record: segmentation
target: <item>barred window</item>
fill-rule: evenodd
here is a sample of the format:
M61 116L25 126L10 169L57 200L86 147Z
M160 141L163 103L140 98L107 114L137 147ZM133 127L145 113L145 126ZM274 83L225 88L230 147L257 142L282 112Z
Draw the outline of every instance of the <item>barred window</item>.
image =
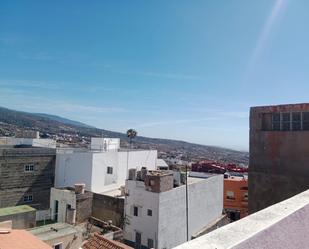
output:
M302 115L303 121L303 130L309 130L309 112L304 112L302 113L303 117Z
M283 131L287 131L291 130L291 117L290 113L282 113L282 129Z
M113 167L107 167L107 174L113 174Z
M274 113L272 118L273 120L273 130L276 131L280 131L280 123L281 119L280 117L280 113Z
M292 130L296 131L301 130L301 112L293 112L292 115Z
M30 172L34 171L34 164L27 164L25 165L24 166L24 171L26 172Z
M29 195L25 195L23 198L24 203L28 203L33 201L33 195L31 194L27 194Z

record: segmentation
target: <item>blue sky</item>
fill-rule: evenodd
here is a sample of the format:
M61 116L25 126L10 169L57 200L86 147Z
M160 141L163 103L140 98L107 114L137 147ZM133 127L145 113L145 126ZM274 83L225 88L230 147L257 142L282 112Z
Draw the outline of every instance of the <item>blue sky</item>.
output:
M26 111L51 113L80 121L102 128L123 132L132 127L145 136L179 139L202 144L215 145L248 151L248 119L250 106L285 103L308 102L309 80L309 65L308 0L197 0L193 1L175 0L124 1L59 1L23 1L1 0L0 5L0 106Z

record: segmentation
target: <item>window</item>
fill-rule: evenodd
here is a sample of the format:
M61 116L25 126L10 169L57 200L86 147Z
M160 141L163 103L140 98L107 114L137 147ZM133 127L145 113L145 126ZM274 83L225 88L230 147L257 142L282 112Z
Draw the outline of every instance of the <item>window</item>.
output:
M26 164L24 167L24 171L27 172L33 172L34 170L34 164Z
M107 174L113 174L113 167L107 167Z
M293 113L292 114L292 130L297 131L301 130L301 113L299 112L295 112Z
M154 241L152 239L148 239L148 240L147 244L148 248L154 248Z
M283 131L287 131L291 130L291 117L290 113L282 113L282 129Z
M227 191L226 194L226 198L229 199L235 199L234 196L234 192L232 191Z
M147 215L150 216L152 216L152 210L150 209L147 210Z
M276 131L280 131L280 113L274 113L272 118L273 124L273 130Z
M33 195L31 194L27 195L26 194L23 198L23 201L26 203L32 202L33 200Z
M246 192L245 194L244 192L243 198L246 202L248 199L248 192Z
M138 216L138 207L134 206L134 216Z
M60 244L56 244L52 247L55 249L62 249L62 243L58 243Z
M302 113L303 123L303 130L309 130L309 112L304 112Z
M155 184L155 182L152 178L150 181L150 186L154 186Z
M271 131L272 129L272 114L270 113L263 113L262 116L262 130L265 131Z

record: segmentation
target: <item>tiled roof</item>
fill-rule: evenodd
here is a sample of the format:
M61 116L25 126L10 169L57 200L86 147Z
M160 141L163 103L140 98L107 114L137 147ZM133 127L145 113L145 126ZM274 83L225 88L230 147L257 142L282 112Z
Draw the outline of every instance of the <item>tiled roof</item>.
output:
M3 249L52 249L51 247L40 240L33 235L28 232L24 230L11 230L11 232L6 234L0 234L0 248Z
M133 249L133 248L119 242L111 240L108 239L103 237L102 235L94 234L94 236L90 239L88 241L82 248L85 249Z

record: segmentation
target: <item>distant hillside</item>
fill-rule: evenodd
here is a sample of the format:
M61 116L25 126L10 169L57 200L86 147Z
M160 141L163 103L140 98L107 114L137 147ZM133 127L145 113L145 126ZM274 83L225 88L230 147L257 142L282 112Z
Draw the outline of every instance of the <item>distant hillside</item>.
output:
M81 122L76 121L64 118L59 116L47 114L41 113L34 113L32 114L41 117L47 118L56 121L61 122L65 124L78 126L88 128L95 128L95 127L85 124Z
M61 142L66 143L66 137L70 136L70 146L88 146L91 137L102 137L100 136L109 137L120 138L122 142L122 146L127 146L128 142L126 134L92 127L82 123L70 120L57 116L45 114L35 114L7 109L7 108L0 107L0 136L11 136L15 134L16 130L21 129L30 129L39 131L46 136L55 137ZM226 162L240 163L248 165L248 153L218 147L194 144L182 141L172 140L166 139L150 138L138 136L135 140L134 144L135 148L150 149L157 149L162 157L175 158L188 161L205 159Z

